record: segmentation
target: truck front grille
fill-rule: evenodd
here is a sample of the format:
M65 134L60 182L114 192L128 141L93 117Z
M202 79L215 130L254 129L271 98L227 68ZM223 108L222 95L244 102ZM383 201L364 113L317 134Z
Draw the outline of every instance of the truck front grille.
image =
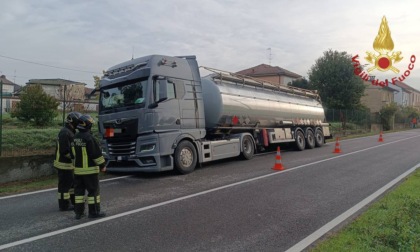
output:
M108 148L110 156L111 155L121 155L119 156L126 155L134 155L136 151L136 142L127 142L125 143L108 143Z

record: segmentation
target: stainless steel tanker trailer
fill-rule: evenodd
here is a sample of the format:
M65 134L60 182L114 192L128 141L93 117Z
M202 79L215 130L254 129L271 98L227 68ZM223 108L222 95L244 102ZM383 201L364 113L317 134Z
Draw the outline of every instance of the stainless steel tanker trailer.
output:
M195 56L174 57L159 55L152 55L131 60L112 67L105 72L100 82L99 117L99 131L102 136L102 144L108 171L135 172L141 171L154 172L174 169L184 174L193 171L197 164L241 155L244 159L251 159L255 153L269 146L287 142L294 142L298 150L311 149L324 144L326 138L331 137L328 125L325 121L324 111L317 92L284 86L278 86L256 79L210 68L204 68L212 73L201 79L198 65Z

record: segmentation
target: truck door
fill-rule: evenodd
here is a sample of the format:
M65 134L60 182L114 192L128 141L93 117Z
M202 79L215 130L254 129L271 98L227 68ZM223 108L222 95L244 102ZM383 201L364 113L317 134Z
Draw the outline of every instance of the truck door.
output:
M159 103L155 109L156 117L156 124L155 131L166 131L179 130L181 122L180 120L179 101L178 97L176 97L175 82L174 84L173 80L161 77L159 77L154 80L153 91L154 101Z

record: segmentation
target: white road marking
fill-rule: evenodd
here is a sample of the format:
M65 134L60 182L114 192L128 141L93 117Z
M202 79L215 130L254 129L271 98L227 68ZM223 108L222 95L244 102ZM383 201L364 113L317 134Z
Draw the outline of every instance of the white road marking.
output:
M0 197L0 200L5 199L11 198L24 196L34 194L46 192L50 191L57 190L57 188L49 188L51 189L47 189L30 192L18 194L6 196ZM100 180L100 182L104 182L109 181L120 179L130 177L130 175L126 175L128 176L123 176L112 178Z
M253 178L238 182L215 188L189 195L158 203L154 204L144 207L129 211L95 220L85 223L62 229L36 236L17 241L2 245L0 245L0 250L28 243L60 234L79 229L126 216L162 206L203 195L228 188L247 183L269 177L274 176L316 164L322 163L327 161L332 160L351 155L364 151L377 148L391 144L415 138L420 136L411 137L390 142L360 150L326 159L302 165L285 170L281 171L277 171L272 173ZM412 172L413 168L396 178L392 181L400 180L411 172ZM350 209L344 213L348 213L351 209ZM292 251L297 251L295 250L289 250ZM384 186L387 187L388 185Z

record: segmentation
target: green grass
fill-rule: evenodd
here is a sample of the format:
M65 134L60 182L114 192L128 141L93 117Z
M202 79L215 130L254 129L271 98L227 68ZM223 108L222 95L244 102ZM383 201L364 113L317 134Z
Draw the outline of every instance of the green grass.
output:
M2 128L3 126L2 135L2 157L10 157L34 155L50 155L54 153L57 135L61 128L62 122L61 118L56 118L50 126L39 127L35 127L28 123L22 122L15 118L11 118L9 114L3 114ZM95 137L99 140L98 130L97 125L92 128ZM93 116L98 115L95 112Z
M46 128L44 129L11 129L3 131L3 147L5 151L9 150L13 148L19 149L22 148L39 149L51 147L55 147L55 140L60 129L61 128Z
M328 239L318 244L311 251L315 252L358 251L420 251L420 169L417 169L411 176L394 190L387 194L382 199L371 205L367 211L360 216L352 223Z

